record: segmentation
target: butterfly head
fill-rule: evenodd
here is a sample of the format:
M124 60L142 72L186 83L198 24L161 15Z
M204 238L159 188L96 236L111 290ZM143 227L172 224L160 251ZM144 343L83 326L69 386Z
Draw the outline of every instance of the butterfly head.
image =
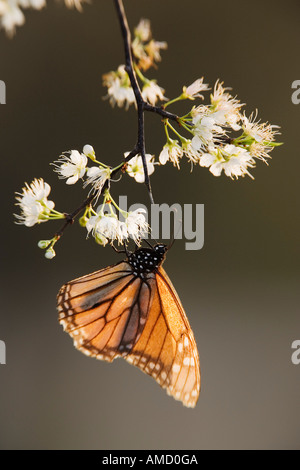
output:
M162 261L163 260L168 249L168 246L164 244L156 244L153 248L153 249L158 256L162 257Z
M135 275L142 276L148 273L153 272L163 263L167 249L167 245L162 244L158 244L151 248L139 248L128 256L128 261L132 268Z

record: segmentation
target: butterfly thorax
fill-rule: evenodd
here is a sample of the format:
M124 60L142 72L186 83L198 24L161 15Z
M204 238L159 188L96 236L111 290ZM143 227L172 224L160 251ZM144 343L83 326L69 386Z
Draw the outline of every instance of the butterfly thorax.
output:
M128 262L133 270L133 274L137 276L142 276L148 273L154 272L159 266L163 263L167 249L166 245L159 244L151 248L140 248L135 251L128 256Z

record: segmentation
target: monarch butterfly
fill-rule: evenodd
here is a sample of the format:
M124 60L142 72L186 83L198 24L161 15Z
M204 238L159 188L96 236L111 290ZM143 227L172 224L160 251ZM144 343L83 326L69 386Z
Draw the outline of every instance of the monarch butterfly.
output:
M65 330L73 338L75 347L87 355L110 362L119 357L138 367L157 381L161 387L166 389L167 393L176 399L182 401L185 406L194 407L199 397L200 385L200 372L199 357L194 336L179 298L171 282L162 266L168 247L162 243L150 248L139 248L127 255L127 259L116 264L74 280L61 287L58 296L59 320Z

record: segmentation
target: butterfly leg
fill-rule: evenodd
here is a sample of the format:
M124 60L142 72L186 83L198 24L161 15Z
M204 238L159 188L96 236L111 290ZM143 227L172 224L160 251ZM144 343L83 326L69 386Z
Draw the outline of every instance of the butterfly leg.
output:
M128 251L125 245L123 246L125 246L125 250L120 250L115 247L113 243L111 243L111 245L115 252L120 253L126 253L126 255L128 255Z

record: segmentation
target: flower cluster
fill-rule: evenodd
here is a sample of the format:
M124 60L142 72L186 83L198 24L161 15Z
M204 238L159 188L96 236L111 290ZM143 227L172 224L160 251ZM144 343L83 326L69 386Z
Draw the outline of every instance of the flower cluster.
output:
M25 16L23 10L30 8L40 10L46 6L46 0L0 0L0 28L3 28L6 32L8 36L12 37L15 33L17 26L22 26L25 22ZM65 0L66 7L72 8L74 7L81 11L83 2L88 0Z
M85 145L81 154L78 150L73 150L63 153L58 160L53 163L54 169L58 174L60 179L66 179L66 184L70 185L74 184L80 179L85 179L83 187L91 186L91 190L96 196L96 201L101 194L105 183L109 181L113 172L120 167L124 166L124 171L138 183L143 183L145 179L143 162L141 156L137 155L130 159L129 163L123 163L116 168L112 168L97 160L94 149L91 145ZM154 156L146 153L145 158L149 176L154 172ZM89 158L92 162L97 164L97 166L88 167ZM129 151L123 154L125 158L129 155Z
M159 156L160 164L164 165L168 161L172 162L175 167L180 168L180 160L185 155L193 164L197 163L203 167L208 167L214 176L220 176L222 171L232 179L247 175L253 178L248 169L255 167L256 159L260 159L265 162L273 148L281 144L274 143L275 135L279 133L277 127L269 124L256 121L257 115L252 114L249 119L241 111L243 105L225 89L218 80L210 97L210 104L195 106L184 116L177 118L182 127L190 134L190 139L183 136L171 125L169 121L165 119L165 128L167 140ZM208 90L208 86L203 83L203 79L198 79L188 87L183 87L183 91L180 96L166 103L165 107L180 100L187 99L203 98L200 92ZM173 140L168 133L170 129L179 139Z
M129 77L125 69L125 65L120 65L117 70L118 71L113 71L103 75L103 85L108 88L108 93L105 98L108 98L111 105L113 108L116 103L118 107L123 107L127 110L131 104L135 103L135 98L133 90L130 83Z
M58 173L60 178L66 179L66 184L71 185L76 183L80 179L86 178L84 183L84 187L91 185L91 191L96 194L97 199L101 194L104 184L110 179L111 171L110 167L96 160L94 148L90 145L85 145L81 154L78 150L72 150L68 152L64 152L60 157L58 161L54 162L54 171ZM87 167L89 159L98 164L96 166Z
M16 215L19 224L23 224L28 227L44 222L52 218L62 218L57 216L59 213L54 210L55 205L53 201L49 201L48 198L51 189L49 185L41 179L34 179L30 186L26 183L22 190L22 193L17 193L17 204L21 210L21 215Z
M132 47L135 63L135 71L141 84L141 91L143 99L148 102L153 106L156 105L157 101L162 101L166 100L164 93L164 89L160 87L154 79L150 80L144 76L142 72L147 70L161 60L160 49L167 49L167 43L163 42L155 41L152 37L151 29L149 20L142 19L138 25L134 30L134 39L132 43ZM127 110L131 104L136 105L134 93L127 73L124 65L120 65L116 71L112 71L103 75L103 84L107 89L107 94L104 98L109 99L111 106L123 107Z
M86 227L88 234L92 234L98 244L104 246L108 243L112 243L116 240L119 244L123 244L131 237L138 246L142 237L145 237L149 230L149 226L145 217L145 210L141 208L128 212L121 210L113 199L108 190L105 190L104 199L96 212L90 204L86 207L84 215L80 219L80 225ZM20 207L21 214L15 214L18 223L30 227L36 224L56 219L64 219L66 215L53 209L55 205L53 201L48 200L51 188L43 179L35 179L30 185L26 184L22 192L17 194L17 201L16 205ZM40 240L38 244L39 248L44 249L46 258L51 259L55 256L54 246L60 237L56 235L51 240ZM125 220L121 221L116 211Z
M86 205L84 214L79 221L81 226L86 227L88 234L92 234L98 244L104 246L115 241L123 245L131 237L138 246L141 239L150 230L144 214L145 210L141 208L134 211L127 212L119 208L109 192L109 184L112 172L123 168L126 173L138 182L144 182L144 169L141 155L136 155L127 163L122 162L118 167L112 168L98 161L93 146L85 145L82 152L75 150L65 152L53 163L54 169L60 179L65 179L67 185L73 185L81 179L84 187L90 186L90 193L95 203L103 195L103 201L96 212L91 203ZM40 179L35 179L30 185L26 184L21 193L17 193L16 204L20 209L21 214L15 214L18 223L30 227L50 220L66 218L66 214L55 210L53 201L47 200L51 189L49 184ZM45 251L46 258L51 259L55 256L54 245L61 236L56 235L51 240L40 240L38 246ZM153 156L146 154L146 160L148 174L152 174L154 170ZM94 166L88 166L89 161L93 162ZM129 154L125 152L124 157Z
M142 70L145 71L151 67L155 66L156 63L161 61L161 56L160 51L167 49L167 43L163 41L157 41L152 38L152 35L150 21L146 19L141 19L139 23L134 30L134 39L132 42L132 47L133 53L137 67Z
M144 215L145 210L141 208L128 213L118 208L124 218L124 221L120 221L110 202L110 213L104 213L104 205L103 203L96 214L89 217L86 221L86 226L88 233L92 233L93 236L98 244L104 246L109 242L111 243L116 241L121 245L131 237L137 245L140 243L140 239L145 236L149 229L148 224Z
M209 104L202 104L192 107L187 114L176 118L180 126L181 134L174 128L169 119L165 119L164 123L167 140L159 155L159 164L164 165L169 161L179 169L181 159L185 156L193 164L198 164L203 167L207 167L214 176L220 176L223 170L225 175L233 179L247 175L253 178L249 170L255 167L257 159L263 160L266 164L274 147L281 144L275 143L275 136L279 133L277 127L257 120L257 114L252 114L248 119L242 111L243 104L229 93L229 89L224 87L222 82L217 81L211 94ZM134 31L134 38L132 42L132 47L135 63L135 72L142 85L141 90L143 99L154 107L158 100L165 101L163 109L179 101L186 100L204 99L203 93L210 89L201 77L188 86L184 86L180 95L173 99L167 100L164 95L164 90L157 84L156 80L149 80L141 73L161 60L160 50L166 48L166 43L153 41L149 20L142 19ZM124 107L128 109L131 104L136 104L134 93L125 66L121 64L117 71L111 72L103 76L103 83L107 88L108 92L107 96L112 106ZM136 181L140 182L144 181L143 171L137 171ZM132 166L136 168L136 162L132 161ZM147 172L151 175L151 165ZM170 136L170 130L176 137ZM188 134L182 136L182 131Z

